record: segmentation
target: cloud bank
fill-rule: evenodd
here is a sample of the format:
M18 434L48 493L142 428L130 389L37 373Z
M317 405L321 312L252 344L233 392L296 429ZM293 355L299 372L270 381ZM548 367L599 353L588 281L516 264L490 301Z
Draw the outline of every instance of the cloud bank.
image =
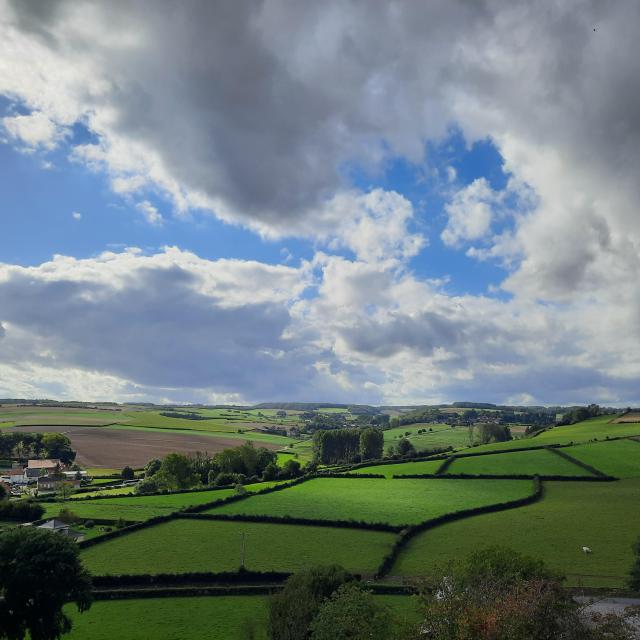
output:
M0 281L1 360L16 389L43 368L67 370L70 391L83 370L122 386L121 395L268 398L337 398L393 402L469 398L505 401L525 394L537 401L638 402L640 315L640 183L636 177L640 159L640 58L634 54L640 7L637 2L451 2L423 5L379 0L293 5L283 1L216 4L194 1L172 6L143 1L116 3L56 1L44 3L0 0L0 93L15 101L17 111L2 120L5 139L33 153L67 145L72 159L108 176L113 190L137 203L137 214L159 226L165 217L147 198L150 191L169 199L177 217L196 210L271 237L298 236L317 243L313 261L294 267L202 260L177 248L149 256L129 251L82 261L62 257L28 270L3 264ZM374 180L394 157L422 167L426 141L443 139L454 125L469 143L490 137L512 179L502 192L483 181L458 185L454 174L441 237L446 246L479 260L496 261L508 270L498 295L451 295L443 285L412 274L410 261L434 240L414 228L415 210L401 192L355 189L349 173L354 166ZM76 143L69 131L80 123L92 136ZM508 230L496 233L495 220L508 220Z

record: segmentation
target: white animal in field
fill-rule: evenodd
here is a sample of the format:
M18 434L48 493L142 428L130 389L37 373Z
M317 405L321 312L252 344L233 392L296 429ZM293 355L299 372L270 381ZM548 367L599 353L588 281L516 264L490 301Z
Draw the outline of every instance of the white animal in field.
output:
M582 549L583 553L587 554L591 554L592 552L591 548L587 547L588 546L583 546Z

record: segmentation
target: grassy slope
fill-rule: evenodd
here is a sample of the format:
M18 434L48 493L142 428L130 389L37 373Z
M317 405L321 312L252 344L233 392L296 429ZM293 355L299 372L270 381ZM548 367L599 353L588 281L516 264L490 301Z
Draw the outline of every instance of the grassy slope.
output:
M358 474L373 473L385 475L387 478L391 478L394 474L400 475L413 474L434 474L444 461L436 460L434 461L406 462L401 462L396 464L382 465L376 465L368 467L364 467L354 470L352 473Z
M466 457L455 460L448 468L448 473L491 474L529 474L574 476L581 475L590 475L587 471L551 452L544 450L538 451L524 451L498 455L471 457Z
M102 543L81 552L87 569L96 574L188 572L195 571L232 571L240 567L241 535L246 534L245 566L251 570L297 571L302 568L319 564L337 563L354 572L373 573L381 559L389 550L395 538L394 534L359 530L255 523L190 520L175 520Z
M608 483L546 482L544 500L529 506L499 513L482 515L445 525L419 535L406 547L392 571L394 575L423 575L436 565L466 554L472 549L497 544L501 544L542 559L553 568L567 575L569 584L591 586L621 586L632 562L631 544L636 540L640 531L640 479ZM583 554L582 546L588 546L593 550L593 554Z
M184 507L201 504L226 497L234 493L233 488L215 491L149 496L143 498L135 497L118 497L111 499L106 499L85 501L73 500L65 502L43 503L45 510L45 517L52 517L57 515L62 507L71 509L77 516L84 519L93 518L116 519L121 518L125 520L139 521L160 515L165 515Z
M575 446L563 450L577 459L590 465L605 473L621 478L640 477L640 442L625 440L618 440Z
M427 449L437 447L443 447L452 446L455 448L468 446L468 430L464 427L451 428L448 424L433 424L421 423L419 424L406 425L384 431L384 443L386 447L392 444L397 444L400 438L405 437L412 443L417 450ZM417 432L426 428L428 432L419 434ZM408 437L405 433L409 433Z
M247 625L255 624L256 640L266 638L264 627L267 611L266 598L253 596L222 596L213 597L146 599L95 602L87 613L80 614L71 605L66 610L73 618L73 631L63 638L70 640L111 640L118 638L129 640L182 640L245 640Z
M396 524L412 524L453 511L510 500L528 495L532 490L531 481L412 480L354 479L325 478L312 480L282 491L255 497L214 509L212 513L260 514L328 519L349 519Z
M253 625L256 640L266 639L265 627L267 616L267 598L260 596L220 596L216 597L197 597L108 601L95 602L88 612L80 614L71 605L65 610L73 619L74 628L70 634L64 636L65 640L112 640L119 638L129 640L209 640L246 640L249 636L246 631ZM419 620L416 599L405 596L376 596L376 600L390 608L397 620L416 624Z

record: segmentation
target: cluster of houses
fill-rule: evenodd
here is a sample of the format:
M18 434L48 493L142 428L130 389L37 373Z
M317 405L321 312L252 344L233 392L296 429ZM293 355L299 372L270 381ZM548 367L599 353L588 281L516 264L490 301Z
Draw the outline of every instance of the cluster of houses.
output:
M26 465L14 462L11 469L0 469L0 483L4 485L8 493L12 494L27 493L47 493L58 492L64 487L75 489L80 488L82 480L87 479L87 471L79 471L67 470L64 464L59 459L29 459Z

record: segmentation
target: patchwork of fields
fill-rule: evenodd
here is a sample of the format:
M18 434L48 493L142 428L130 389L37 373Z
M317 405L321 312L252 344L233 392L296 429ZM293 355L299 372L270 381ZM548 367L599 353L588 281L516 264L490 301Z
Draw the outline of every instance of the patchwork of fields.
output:
M83 560L88 569L98 575L117 574L203 572L237 571L241 565L243 536L245 541L245 567L250 570L294 572L304 567L336 563L355 573L373 574L381 560L389 551L396 537L391 533L353 529L245 522L190 520L174 520L169 522L126 535L89 548L82 553Z
M387 480L381 479L328 478L311 480L282 491L254 497L212 509L209 513L260 515L338 520L352 520L368 522L384 522L394 525L414 524L451 512L508 501L527 496L532 492L531 481L513 480L496 481L488 480L467 481L463 480Z

